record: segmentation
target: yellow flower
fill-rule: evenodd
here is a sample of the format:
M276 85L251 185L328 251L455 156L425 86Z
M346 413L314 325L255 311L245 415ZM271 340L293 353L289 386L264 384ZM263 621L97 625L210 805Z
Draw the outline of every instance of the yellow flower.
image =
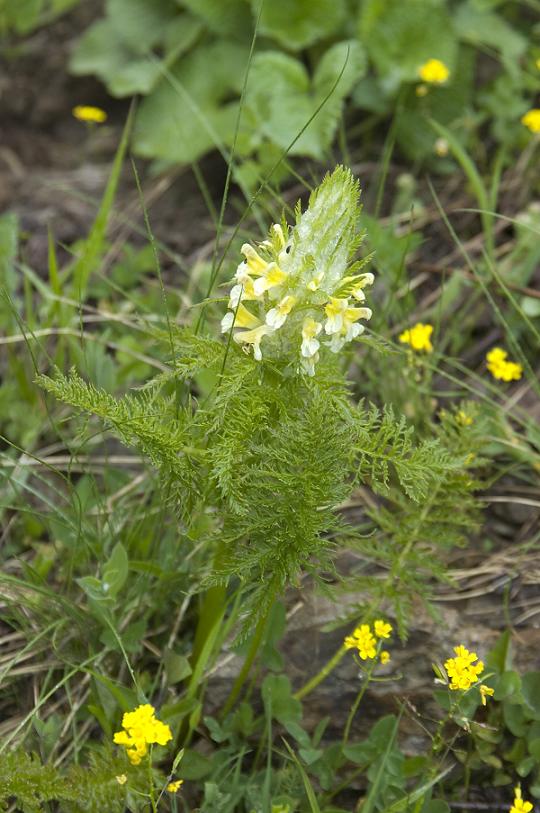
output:
M133 765L138 765L147 753L149 744L166 745L172 738L170 727L155 718L155 708L148 703L137 707L134 711L124 713L122 720L122 726L124 730L115 733L113 739L114 743L125 747L128 758Z
M514 789L515 796L513 805L510 809L509 813L530 813L533 809L533 804L530 802L522 800L521 790L519 786Z
M467 414L464 410L458 410L455 417L457 423L463 426L469 426L473 424L473 418Z
M374 621L374 632L376 637L381 638L388 639L393 628L392 628L391 624L380 619Z
M536 108L533 108L526 113L521 119L521 123L529 129L533 133L540 133L540 109Z
M104 123L107 119L107 113L103 110L97 107L80 105L73 108L72 113L74 117L80 121L95 123Z
M486 707L487 701L487 697L490 696L490 697L494 695L494 689L489 687L484 684L480 684L480 692L482 705Z
M424 97L428 94L429 90L429 87L425 84L418 84L415 91L418 97Z
M181 787L183 783L184 780L177 780L173 782L172 782L167 785L167 791L173 793L177 793Z
M513 362L507 360L508 352L500 348L496 347L487 353L486 359L487 363L487 368L494 378L508 382L512 380L519 380L522 376L523 368L519 363Z
M124 774L120 774L122 775L117 775L115 778L119 785L124 785L127 781L127 776Z
M278 329L283 325L295 304L296 304L296 297L289 295L283 298L274 308L270 309L266 315L266 323L274 329Z
M401 343L409 344L413 350L419 352L424 351L428 353L433 352L433 347L430 340L433 330L433 326L432 325L419 322L416 325L400 334L398 338Z
M370 628L366 623L354 629L352 636L347 636L344 641L344 644L347 649L356 649L359 655L362 660L372 659L376 657L376 640L373 635Z
M382 650L380 653L380 661L382 665L383 665L387 664L390 660L390 654L387 650Z
M418 68L418 73L423 82L430 84L442 84L446 82L450 76L450 72L447 66L441 61L437 59L430 59Z
M482 661L474 664L477 659L476 653L470 652L462 645L457 645L454 649L456 657L447 660L444 665L450 680L449 688L452 690L468 690L472 685L478 681L479 676L484 670L484 665Z
M235 312L228 312L223 318L221 324L222 332L226 332L233 327L237 327L251 329L257 327L261 324L259 319L252 314L244 305L239 304Z
M537 58L535 62L535 65L538 70L540 70L540 58Z

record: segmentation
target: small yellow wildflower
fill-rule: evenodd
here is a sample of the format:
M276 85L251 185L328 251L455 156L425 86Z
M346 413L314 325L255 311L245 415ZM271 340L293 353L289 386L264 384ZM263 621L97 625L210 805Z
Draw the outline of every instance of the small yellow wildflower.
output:
M344 644L347 649L357 649L359 655L362 660L372 659L376 657L376 641L368 624L364 624L359 627L355 628L352 635L345 637Z
M469 415L463 410L458 410L455 417L457 423L463 426L469 426L473 424L473 418Z
M468 690L472 685L478 681L479 676L484 670L484 664L480 660L475 666L474 661L478 660L475 652L469 652L463 645L459 645L453 648L457 657L446 660L444 666L450 680L449 688L452 690Z
M416 325L400 334L398 338L401 343L409 344L413 350L419 352L424 351L428 353L433 352L433 347L430 339L433 331L432 325L419 322Z
M119 785L124 785L127 781L127 776L124 774L120 774L122 775L117 775L115 778Z
M437 59L430 59L418 68L418 73L423 82L430 84L444 84L448 79L450 75L450 72L447 66L441 61Z
M484 684L480 684L480 692L482 705L485 706L487 705L487 697L490 697L494 695L494 689L489 687Z
M149 704L145 704L137 707L134 711L125 713L122 719L123 731L116 732L113 739L114 743L125 747L128 758L133 765L138 765L147 753L149 744L166 745L172 738L170 727L156 719L154 707Z
M535 62L535 65L538 70L540 70L540 58L537 58Z
M383 665L387 664L390 660L390 654L387 650L382 650L380 653L380 663Z
M487 363L487 368L495 379L502 380L507 382L513 380L519 380L522 376L523 369L521 364L507 360L508 352L500 348L496 347L487 353L486 359Z
M176 781L169 783L166 788L168 792L173 793L177 793L181 787L184 781L185 780L176 780Z
M72 113L74 117L80 121L92 123L104 123L107 119L107 112L97 107L80 105L73 108Z
M513 805L510 809L509 813L530 813L533 809L533 804L529 802L522 799L521 790L519 786L514 789L515 796Z
M421 98L421 97L425 97L428 93L429 91L429 87L425 84L420 84L416 86L416 90L415 91L417 96Z
M374 632L376 637L381 638L388 639L393 628L392 628L391 624L380 619L374 621Z
M540 133L540 108L533 108L526 113L521 119L521 123L529 129L533 133Z

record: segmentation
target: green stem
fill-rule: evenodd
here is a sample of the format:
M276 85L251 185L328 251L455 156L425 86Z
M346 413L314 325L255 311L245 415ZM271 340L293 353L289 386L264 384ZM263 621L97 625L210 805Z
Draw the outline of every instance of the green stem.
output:
M260 617L255 629L251 644L242 667L233 684L231 691L223 708L221 716L223 718L230 712L246 681L254 661L259 651L260 645L265 631L268 612Z
M149 796L153 813L157 813L157 807L154 794L154 786L152 770L152 746L150 752L147 763L148 767Z
M348 650L343 644L336 652L332 658L324 665L317 675L312 678L294 694L295 699L300 700L315 689L333 670L340 662Z
M366 691L370 681L374 667L378 660L373 659L371 664L365 677L364 683L349 713L344 732L342 743L342 748L345 748L348 742L351 726L360 704Z

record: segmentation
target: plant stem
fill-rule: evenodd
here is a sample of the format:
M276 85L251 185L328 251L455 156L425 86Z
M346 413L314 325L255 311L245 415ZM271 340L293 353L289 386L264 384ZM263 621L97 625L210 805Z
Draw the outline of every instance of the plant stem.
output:
M315 689L333 670L340 662L347 651L346 647L343 644L336 652L332 658L325 664L319 672L294 694L295 699L300 700Z
M259 651L260 645L265 631L268 615L268 611L260 617L255 629L249 650L247 654L242 667L233 684L231 691L223 708L222 713L222 718L226 716L232 708L244 685L254 661Z
M349 713L344 732L342 743L342 748L345 748L348 742L351 726L360 704L366 691L370 681L374 667L377 661L374 658L365 676L365 679L362 687L356 698L354 703Z

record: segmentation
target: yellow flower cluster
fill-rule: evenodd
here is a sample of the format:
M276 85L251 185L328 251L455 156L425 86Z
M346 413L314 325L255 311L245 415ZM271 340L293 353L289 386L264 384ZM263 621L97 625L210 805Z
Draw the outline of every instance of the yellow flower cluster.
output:
M150 744L166 745L172 738L170 727L156 719L154 707L149 704L145 704L137 707L134 711L125 713L121 721L124 730L114 733L114 743L125 747L128 758L133 765L138 765L146 755Z
M365 328L358 321L370 319L372 314L370 308L357 306L365 301L364 288L374 282L373 274L367 273L332 280L305 262L299 271L292 270L290 254L291 244L286 226L274 224L270 231L269 239L260 243L257 250L249 244L244 244L240 250L245 259L237 268L228 303L229 310L221 322L222 333L234 328L233 339L247 351L252 347L254 358L260 362L262 358L261 344L264 338L266 344L287 323L286 333L293 338L301 368L309 375L314 375L315 365L318 361L321 344L319 336L325 335L330 339L325 343L334 354L363 332ZM245 306L244 302L254 303L249 307L258 309L257 315Z
M103 110L97 107L80 105L73 108L72 113L74 117L80 121L92 123L104 123L107 119L107 113Z
M509 813L530 813L533 809L533 805L531 802L523 800L520 787L519 786L514 789L514 794L515 796L513 804L510 809Z
M450 72L447 66L441 60L432 58L423 64L418 69L418 75L423 81L429 84L444 84L448 79L450 75Z
M521 123L526 127L533 133L540 133L540 109L537 108L533 108L526 113L521 119Z
M450 680L449 688L452 690L468 690L472 685L478 681L480 675L484 670L484 665L482 661L474 664L477 659L476 653L471 652L462 645L454 647L455 658L451 658L446 661L444 665ZM489 691L484 693L489 695Z
M414 351L419 352L423 351L429 353L433 351L433 347L431 341L431 336L433 332L433 326L419 322L411 328L400 334L398 338L401 343L409 344Z
M180 789L182 785L184 780L177 780L168 784L166 788L168 792L173 793L177 793Z
M344 646L348 649L356 649L361 659L364 660L374 659L377 655L377 639L389 639L392 631L392 627L389 623L379 619L374 622L372 630L369 624L363 624L355 628L352 635L347 636L344 640ZM384 664L388 663L390 659L390 654L384 650L380 652L380 662Z
M508 352L502 349L497 347L489 351L486 356L487 368L495 379L502 380L508 382L512 380L519 380L522 376L523 369L521 364L507 360Z

